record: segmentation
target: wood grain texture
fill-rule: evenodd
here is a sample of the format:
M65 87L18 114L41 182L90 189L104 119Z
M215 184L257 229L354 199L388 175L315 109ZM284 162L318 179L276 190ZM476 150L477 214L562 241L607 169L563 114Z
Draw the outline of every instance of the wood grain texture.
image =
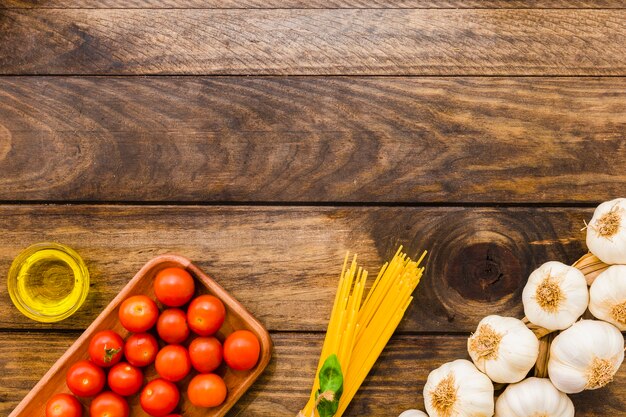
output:
M410 255L429 249L425 274L401 328L401 332L471 332L481 318L489 313L523 317L521 292L528 276L534 268L551 259L571 263L585 252L581 228L592 215L589 209L476 208L308 207L86 206L19 206L0 206L0 276L6 276L11 262L24 247L38 241L57 241L73 247L83 257L92 276L90 293L83 307L72 317L56 324L38 324L22 316L12 305L6 290L6 280L0 280L0 328L84 329L117 294L146 261L159 254L171 252L188 257L237 299L270 330L322 331L326 328L343 259L347 250L359 253L362 264L373 273L392 256L399 244L404 244Z
M414 336L404 335L393 337L349 407L345 416L396 416L408 408L423 408L422 390L429 372L445 362L460 358L467 358L465 336ZM306 401L309 394L323 339L323 334L279 333L272 335L275 346L273 358L266 371L236 405L227 416L293 416ZM46 334L38 333L24 334L0 333L3 342L0 346L0 405L0 415L7 415L10 411L74 340L75 334ZM626 391L626 367L622 367L613 383L605 388L572 396L576 409L576 417L601 417L621 415L626 407L626 400L622 393ZM21 348L26 344L30 347L27 351Z
M271 74L430 75L626 75L626 54L622 45L626 44L626 10L525 10L331 9L220 10L88 9L4 9L0 15L0 74Z
M622 194L626 183L626 78L502 78L285 77L0 77L0 200L41 201L331 202L482 203L596 203Z
M261 9L286 8L322 9L329 8L463 8L590 8L617 9L626 7L626 2L622 0L443 0L439 1L435 0L0 0L0 8L122 8L126 9L137 8L218 8L222 9L241 8Z

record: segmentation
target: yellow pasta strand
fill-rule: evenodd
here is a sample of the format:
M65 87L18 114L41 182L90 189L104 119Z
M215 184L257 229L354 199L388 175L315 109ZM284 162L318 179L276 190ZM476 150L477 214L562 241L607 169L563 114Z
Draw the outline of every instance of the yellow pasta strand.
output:
M319 388L319 372L325 361L331 354L337 354L344 377L344 392L340 400L336 417L341 417L347 407L393 334L413 298L411 295L419 282L424 270L420 265L426 255L425 251L417 261L412 261L402 251L401 245L393 258L382 266L364 301L362 301L367 279L367 271L358 267L356 254L348 267L349 254L346 254L322 350L310 399L301 412L305 417L318 416L315 406L315 395Z
M335 327L338 320L338 316L341 314L340 307L341 301L349 285L348 281L349 271L356 267L356 254L353 259L350 270L346 270L349 257L349 253L346 253L339 281L327 332L325 338L322 351L316 372L316 375L318 374L326 357L330 355L331 346L335 345L336 333ZM315 401L315 393L319 388L319 379L316 377L311 397L304 411ZM305 415L310 416L312 410L312 406Z

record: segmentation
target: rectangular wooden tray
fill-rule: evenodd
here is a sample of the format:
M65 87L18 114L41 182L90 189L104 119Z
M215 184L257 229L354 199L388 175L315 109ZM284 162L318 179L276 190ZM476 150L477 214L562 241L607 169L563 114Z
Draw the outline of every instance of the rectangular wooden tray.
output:
M54 394L64 392L69 393L65 380L66 373L70 366L79 360L88 358L88 342L94 334L101 330L111 329L117 332L124 338L130 333L118 322L118 308L123 300L132 295L145 294L156 300L152 287L154 277L159 270L172 266L184 268L196 279L196 294L210 293L221 299L227 309L226 319L217 336L222 342L233 330L246 329L252 331L260 339L261 353L258 364L250 371L234 371L223 364L216 372L222 376L228 388L228 395L225 402L217 408L197 408L188 401L186 393L186 385L196 371L177 384L181 392L181 399L177 412L186 417L220 417L225 415L228 411L261 374L270 360L272 346L272 342L268 332L239 302L189 260L179 255L162 255L153 259L146 264L110 303L86 330L52 367L12 412L9 417L44 417L46 401ZM138 395L129 398L130 417L148 416L141 408ZM144 369L146 382L157 376L153 365ZM79 399L85 407L84 416L89 416L88 409L90 399Z

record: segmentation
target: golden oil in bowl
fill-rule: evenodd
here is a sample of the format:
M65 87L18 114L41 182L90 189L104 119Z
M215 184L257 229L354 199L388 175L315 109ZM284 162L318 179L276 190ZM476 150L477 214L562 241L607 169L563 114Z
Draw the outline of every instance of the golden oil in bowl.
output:
M78 254L69 247L56 243L38 243L27 248L14 260L9 271L8 284L8 290L13 303L23 314L32 319L42 322L54 322L62 320L73 314L85 301L89 288L89 273L83 261Z

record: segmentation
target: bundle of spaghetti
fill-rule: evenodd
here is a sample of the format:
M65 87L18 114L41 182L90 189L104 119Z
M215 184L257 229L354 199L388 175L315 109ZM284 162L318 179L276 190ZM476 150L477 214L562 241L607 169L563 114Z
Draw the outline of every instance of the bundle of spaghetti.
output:
M412 293L420 281L424 268L419 266L426 254L425 251L417 261L410 260L400 247L392 259L381 268L364 301L362 300L367 278L367 271L358 266L355 254L348 268L349 254L346 254L330 319L320 358L310 400L300 413L306 417L318 416L315 406L316 402L316 394L319 389L319 372L326 359L333 354L337 355L343 374L344 388L335 417L340 417L347 407L376 361L397 327L413 298Z

